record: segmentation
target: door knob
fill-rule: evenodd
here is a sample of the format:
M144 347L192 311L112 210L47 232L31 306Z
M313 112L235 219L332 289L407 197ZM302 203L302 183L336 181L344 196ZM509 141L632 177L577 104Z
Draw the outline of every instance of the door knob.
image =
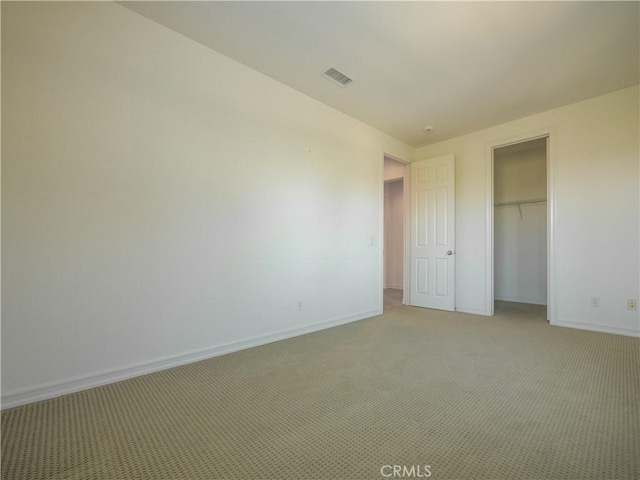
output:
M448 252L447 250L447 255L449 255L449 256L453 254L453 251L449 250Z

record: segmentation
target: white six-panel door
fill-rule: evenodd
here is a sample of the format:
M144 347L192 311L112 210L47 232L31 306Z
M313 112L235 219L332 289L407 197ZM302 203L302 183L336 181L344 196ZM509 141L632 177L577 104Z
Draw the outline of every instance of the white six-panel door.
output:
M455 170L454 154L411 163L411 216L410 229L411 233L410 254L411 285L410 304L415 306L453 311L455 307Z

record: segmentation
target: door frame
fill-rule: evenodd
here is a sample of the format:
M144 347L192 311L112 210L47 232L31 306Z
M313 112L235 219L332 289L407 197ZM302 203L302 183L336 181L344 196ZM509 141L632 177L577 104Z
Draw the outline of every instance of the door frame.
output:
M409 243L408 221L410 217L409 208L411 204L407 200L410 178L411 161L396 156L385 152L384 148L380 148L380 165L379 169L380 179L379 185L380 191L380 213L381 217L379 236L380 240L379 245L380 285L380 312L382 313L384 309L385 260L384 256L385 222L385 209L384 188L385 184L384 173L384 165L385 157L403 164L404 164L403 187L404 219L404 236L403 259L404 270L403 275L403 295L402 304L408 304L408 289L410 277L407 271L407 266L410 261L408 254L407 256Z
M557 300L555 262L555 242L557 217L556 208L555 177L555 140L556 136L553 127L493 141L486 144L485 165L486 218L485 287L485 315L494 316L494 300L495 296L494 279L494 150L498 148L541 138L547 138L546 164L547 182L547 318L553 326L557 321Z

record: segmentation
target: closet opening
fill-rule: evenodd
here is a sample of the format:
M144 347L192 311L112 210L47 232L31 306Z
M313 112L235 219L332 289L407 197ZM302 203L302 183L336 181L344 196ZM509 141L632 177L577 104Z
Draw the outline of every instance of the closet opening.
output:
M548 135L528 140L493 148L493 304L495 312L516 310L548 320L548 240L549 236L548 179Z

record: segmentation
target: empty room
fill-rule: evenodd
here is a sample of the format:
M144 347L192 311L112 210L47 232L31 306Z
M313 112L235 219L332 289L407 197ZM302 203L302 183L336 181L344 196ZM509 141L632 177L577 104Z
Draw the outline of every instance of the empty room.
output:
M397 478L470 479L640 479L640 62L640 2L425 2L1 1L2 234L1 403L1 479L374 479Z

